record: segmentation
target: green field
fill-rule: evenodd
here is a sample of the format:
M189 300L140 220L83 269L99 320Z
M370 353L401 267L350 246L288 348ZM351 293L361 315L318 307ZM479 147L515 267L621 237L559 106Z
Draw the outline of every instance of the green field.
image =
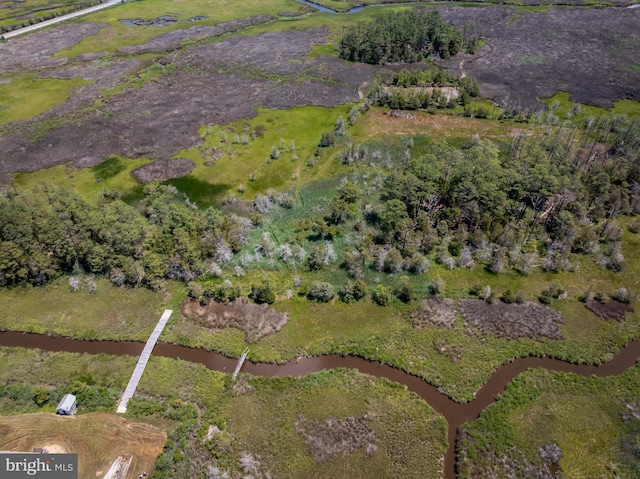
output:
M202 366L175 360L152 357L138 389L141 396L170 401L177 399L197 404L199 416L192 438L186 447L194 457L186 457L193 470L204 470L209 463L225 470L235 471L238 467L238 458L244 451L260 458L263 467L277 477L369 477L374 474L378 477L439 477L441 466L440 462L446 448L446 422L415 395L387 381L359 375L351 371L331 371L308 375L304 378L246 378L253 390L243 394L235 393L225 375L207 370ZM0 376L4 382L13 383L18 380L29 385L63 386L71 381L88 381L92 384L123 388L133 367L134 358L84 355L65 353L49 353L2 348L0 352ZM319 421L367 416L378 450L367 460L362 449L350 454L338 456L321 464L314 463L304 443L295 431L294 424L301 416ZM55 406L49 403L39 410L30 398L19 399L3 396L0 401L5 412L12 412L50 410ZM176 423L152 414L148 415L139 408L139 415L128 413L132 419L151 421L172 431ZM215 439L207 441L205 437L213 424L222 430ZM174 462L183 463L183 450L178 450L173 458ZM173 444L179 439L172 436L169 441ZM137 410L133 400L130 410ZM80 405L78 414L86 413Z
M9 30L28 25L82 8L87 8L94 5L94 2L87 0L28 0L21 2L12 2L6 1L0 2L0 32L4 32L3 28Z
M636 406L639 393L639 370L637 366L621 376L609 378L583 378L574 375L537 370L527 371L511 383L499 401L485 410L477 421L464 427L467 435L462 447L463 454L473 459L473 467L465 470L461 477L477 477L481 470L485 474L500 455L522 465L526 460L537 465L541 462L537 449L547 443L557 444L563 453L558 465L568 477L634 477L638 470L638 457L631 452L638 442L638 419L623 419L629 412L627 405Z

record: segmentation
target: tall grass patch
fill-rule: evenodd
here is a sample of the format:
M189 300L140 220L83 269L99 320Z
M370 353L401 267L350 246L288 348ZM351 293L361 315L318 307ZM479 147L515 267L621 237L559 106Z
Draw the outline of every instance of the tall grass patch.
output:
M27 120L47 111L55 106L64 102L71 94L74 88L89 84L90 82L79 78L69 79L39 78L33 74L18 74L7 77L12 81L6 83L0 83L0 125L22 120Z
M473 472L500 465L491 462L501 456L502 463L516 464L525 460L543 467L538 450L541 446L551 443L556 444L562 452L559 462L564 477L608 477L614 473L627 478L630 471L622 452L622 442L626 433L638 420L628 418L628 404L634 404L640 394L639 369L637 365L620 376L604 378L585 378L570 374L540 370L531 370L522 374L509 385L499 401L485 410L477 421L464 426L461 454L469 459L461 465L462 477L476 477Z

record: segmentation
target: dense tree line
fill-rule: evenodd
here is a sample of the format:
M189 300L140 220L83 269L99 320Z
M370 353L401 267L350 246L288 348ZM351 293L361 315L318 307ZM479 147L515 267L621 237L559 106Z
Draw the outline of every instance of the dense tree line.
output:
M154 184L144 187L145 196L138 209L118 199L105 198L101 206L92 206L70 191L50 185L43 185L32 191L19 194L11 193L0 199L0 286L24 283L43 284L65 273L82 273L108 275L115 284L147 285L154 288L160 287L164 279L191 280L226 263L244 245L253 226L250 220L233 215L223 215L214 208L198 210L172 186Z
M359 22L345 31L342 36L339 48L339 56L347 60L373 64L381 64L399 62L416 62L433 55L445 58L459 53L463 47L463 34L452 25L442 18L437 11L420 12L412 11L394 12L377 17L370 23Z
M286 269L311 273L341 266L351 279L341 286L298 276L295 281L298 292L315 301L330 301L336 296L346 302L358 301L368 294L379 304L388 304L392 296L409 303L415 294L407 280L395 288L379 284L374 287L364 281L368 272L402 275L425 273L433 259L448 268L482 266L495 273L510 269L528 274L539 267L547 271L571 270L576 266L572 254L590 254L602 267L617 271L624 267L621 245L622 230L613 219L619 215L640 215L640 125L616 116L590 119L584 128L549 127L544 133L534 135L518 134L500 143L475 137L460 147L441 140L422 141L416 146L411 138L400 145L378 144L355 145L344 135L340 162L352 166L352 176L342 181L334 197L324 198L313 216L300 219L287 232L269 228L262 218L274 208L293 209L296 201L291 195L272 192L256 195L252 214L240 216L213 208L199 209L172 186L151 184L144 187L144 197L133 207L106 191L96 207L67 190L46 184L23 193L7 190L0 200L0 285L43 284L64 274L72 275L69 283L72 289L86 283L70 281L83 274L108 276L114 284L161 288L167 278L187 282L194 298L229 302L243 293L230 279L243 277L247 269ZM250 296L255 302L274 302L276 284L253 284ZM428 287L431 294L442 289L436 277ZM631 232L640 232L639 219L629 225Z
M616 271L624 267L621 245L622 229L611 220L618 215L640 215L640 125L619 117L590 119L584 129L550 128L541 136L515 135L507 145L474 137L463 147L455 147L442 140L432 142L418 150L409 143L405 151L382 152L367 145L359 147L351 145L346 148L342 163L367 164L375 168L386 167L388 172L368 187L369 195L380 192L379 202L363 211L360 203L348 205L342 192L329 204L328 213L313 222L311 229L321 235L337 236L342 223L354 217L353 228L363 232L352 250L344 253L343 266L352 278L362 277L368 269L391 273L421 273L428 267L427 254L449 268L483 265L494 274L510 268L527 275L538 267L548 271L572 270L575 266L570 254L590 254L603 267ZM637 220L629 226L631 230L640 230Z

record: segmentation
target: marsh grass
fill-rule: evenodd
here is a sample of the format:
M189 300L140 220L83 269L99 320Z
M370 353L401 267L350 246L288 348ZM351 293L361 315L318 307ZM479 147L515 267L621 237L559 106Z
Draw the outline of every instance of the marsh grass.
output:
M589 105L577 104L570 99L570 93L566 92L559 92L553 96L544 100L550 111L562 120L568 121L577 126L583 126L589 118L595 118L612 115L626 115L629 117L640 117L640 102L626 99L623 99L615 101L612 108L605 108Z
M132 289L113 287L106 279L96 279L97 291L95 295L84 288L74 293L64 280L41 288L23 287L0 290L0 301L3 305L3 311L0 315L0 330L20 330L41 333L53 332L63 335L87 339L131 339L146 340L162 313L164 301L162 295L143 289Z
M622 455L623 433L630 427L622 419L623 413L628 412L625 405L635 400L640 393L640 369L637 365L620 376L604 378L584 377L539 369L527 371L519 376L509 385L499 401L485 410L477 421L463 427L469 437L463 443L462 453L472 457L469 462L472 468L460 477L475 477L473 471L475 467L483 467L496 458L493 454L502 452L513 457L513 451L521 451L529 461L540 463L537 448L548 443L556 443L564 454L559 463L564 475L571 477L608 477L614 470L622 477L632 477Z
M152 357L139 385L137 397L176 398L197 403L200 411L198 426L191 444L187 470L201 470L215 461L220 469L235 470L242 452L252 453L274 477L381 477L438 477L441 469L440 462L446 448L446 421L415 395L386 380L360 375L355 371L343 370L325 371L300 378L247 378L252 390L239 395L230 387L228 376L207 370L203 366L178 360ZM135 363L135 358L45 352L12 348L0 348L0 378L5 382L21 381L30 384L66 384L67 378L90 374L95 384L114 384L123 387ZM336 457L321 465L315 465L301 438L296 434L294 425L301 414L310 419L323 422L332 417L341 420L365 415L369 418L368 426L376 434L378 449L368 460L360 453ZM206 440L206 434L211 424L216 424L231 441ZM154 422L169 431L175 427L175 423L157 419L154 415L135 418Z
M28 73L26 74L16 74L9 76L10 83L0 83L0 125L21 120L27 120L47 111L54 106L63 102L71 95L73 89L92 82L77 78L71 79L39 78L34 74Z

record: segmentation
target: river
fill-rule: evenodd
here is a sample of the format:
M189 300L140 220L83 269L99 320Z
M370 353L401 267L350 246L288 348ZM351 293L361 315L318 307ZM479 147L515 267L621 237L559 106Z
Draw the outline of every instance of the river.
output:
M356 357L331 354L312 357L305 357L282 364L245 362L243 372L267 377L284 376L300 376L325 369L345 368L356 369L362 373L385 378L404 385L424 399L433 409L444 416L448 424L448 448L444 463L445 479L455 479L455 441L458 428L464 423L476 419L485 408L495 402L510 381L522 372L530 368L544 368L550 370L575 373L584 376L594 375L600 377L619 375L634 365L640 358L640 340L633 340L621 349L611 360L599 366L572 363L552 358L529 357L519 358L500 366L476 393L474 399L467 403L455 402L432 385L420 378L393 367ZM134 341L91 341L40 334L4 331L0 333L0 346L35 348L55 352L69 352L95 354L126 355L139 356L145 343ZM231 374L238 360L212 351L159 342L153 351L154 355L200 363L212 370Z

